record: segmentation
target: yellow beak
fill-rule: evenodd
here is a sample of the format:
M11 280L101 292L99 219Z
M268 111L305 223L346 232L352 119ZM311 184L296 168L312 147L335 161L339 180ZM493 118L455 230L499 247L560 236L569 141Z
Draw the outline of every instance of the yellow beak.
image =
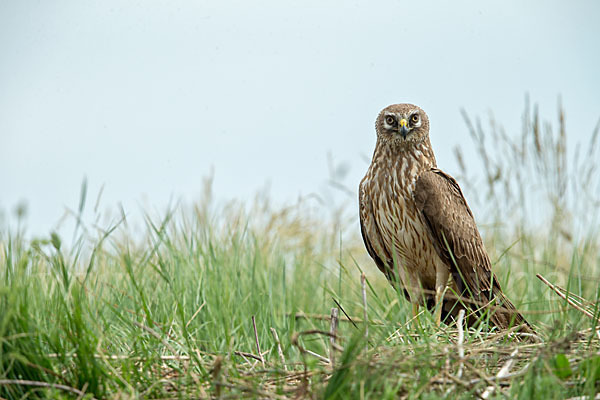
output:
M404 139L405 139L407 135L409 130L408 127L408 123L406 119L401 119L399 122L399 131Z

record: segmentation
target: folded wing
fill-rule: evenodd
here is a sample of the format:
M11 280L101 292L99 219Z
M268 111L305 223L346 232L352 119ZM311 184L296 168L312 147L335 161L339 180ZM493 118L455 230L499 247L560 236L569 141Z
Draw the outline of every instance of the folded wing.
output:
M525 320L510 301L505 297L498 282L491 269L491 263L478 230L472 213L456 180L439 169L431 169L420 174L414 190L414 200L425 220L438 255L449 267L460 294L474 301L474 305L465 304L474 309L487 305L496 306L490 310L490 321L498 327L504 329L517 325L525 324L525 330L530 330Z

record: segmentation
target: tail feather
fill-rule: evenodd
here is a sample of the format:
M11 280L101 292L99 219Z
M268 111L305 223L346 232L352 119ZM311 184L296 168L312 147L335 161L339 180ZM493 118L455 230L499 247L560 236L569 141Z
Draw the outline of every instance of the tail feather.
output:
M446 296L442 307L442 319L447 321L449 317L456 320L461 309L467 309L475 312L467 314L466 325L474 325L478 319L483 316L489 319L490 323L502 331L508 329L518 326L518 332L534 334L536 333L534 329L512 303L504 294L499 287L494 287L493 291L494 293L493 300L490 301L489 291L481 291L475 300L465 292L461 298L453 298L450 296ZM432 310L436 307L435 298L432 296L427 298L427 308Z
M530 333L534 334L535 332L533 328L511 302L498 287L493 289L495 301L492 304L490 310L490 320L494 325L500 329L508 329L516 326L520 326L519 332L526 333Z

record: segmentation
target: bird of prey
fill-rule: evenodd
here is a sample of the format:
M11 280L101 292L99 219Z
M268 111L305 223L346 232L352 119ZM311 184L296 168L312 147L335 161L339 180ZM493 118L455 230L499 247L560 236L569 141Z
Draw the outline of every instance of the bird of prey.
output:
M416 316L421 305L433 310L437 326L449 315L456 316L463 305L481 315L488 309L489 321L501 330L518 325L523 332L531 332L530 326L504 294L491 269L491 264L471 211L456 180L438 168L429 137L429 118L422 109L412 104L395 104L382 109L376 121L377 140L371 164L359 187L360 219L362 235L367 251L392 285L403 292L413 306L413 312Z

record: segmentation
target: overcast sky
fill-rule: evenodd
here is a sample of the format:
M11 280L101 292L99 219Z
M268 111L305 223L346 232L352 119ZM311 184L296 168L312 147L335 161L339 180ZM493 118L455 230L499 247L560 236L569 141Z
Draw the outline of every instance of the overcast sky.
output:
M282 203L319 190L327 178L327 154L350 167L346 182L354 188L364 174L375 143L374 120L379 110L391 103L410 102L420 106L430 115L432 140L440 167L455 175L458 171L451 148L471 142L459 109L486 119L491 111L509 134L519 134L525 94L540 105L542 116L554 120L559 94L566 110L568 133L584 142L600 118L600 2L596 1L369 1L109 1L0 1L0 209L9 221L16 205L24 199L28 204L28 231L47 235L67 208L76 208L81 182L87 176L92 200L103 185L102 205L108 209L122 203L128 213L146 207L161 209L172 199L190 201L201 197L202 178L214 170L214 192L219 199L248 198L269 183L271 196Z

